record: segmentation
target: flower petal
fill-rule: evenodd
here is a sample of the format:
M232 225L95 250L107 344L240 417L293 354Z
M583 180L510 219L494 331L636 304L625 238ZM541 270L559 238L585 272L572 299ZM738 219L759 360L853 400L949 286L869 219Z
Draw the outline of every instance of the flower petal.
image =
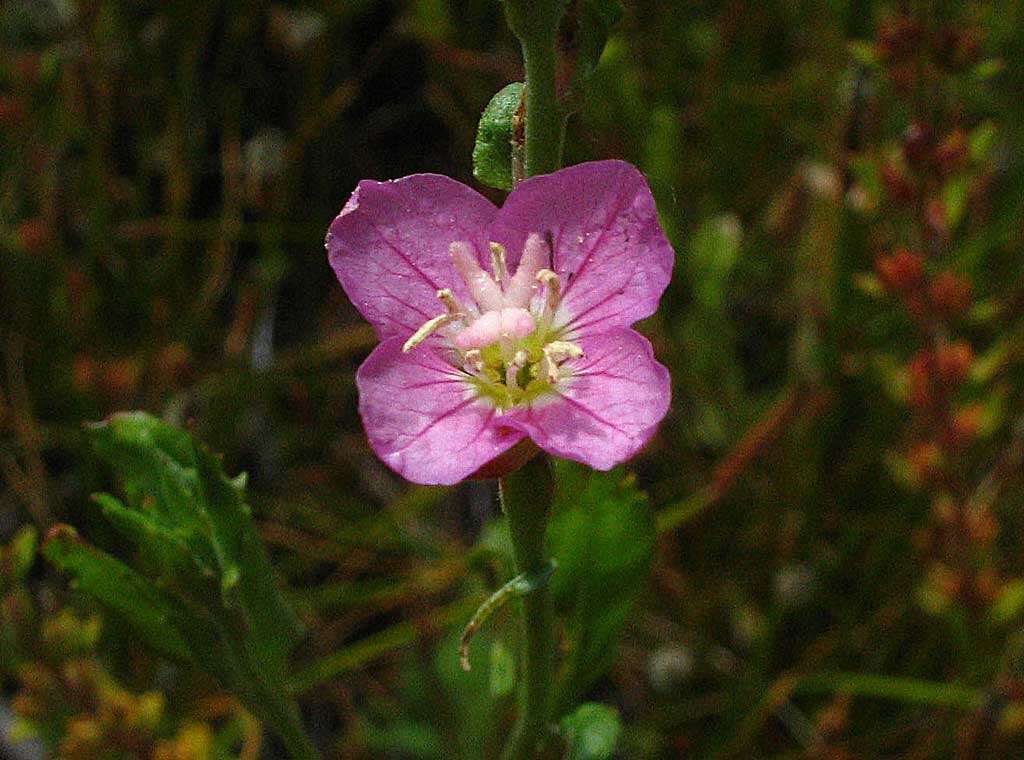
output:
M644 176L633 166L621 161L599 161L576 165L551 174L527 179L512 192L492 224L492 237L505 245L510 253L521 251L528 234L535 231L553 242L553 269L562 277L564 313L558 316L562 324L569 323L572 335L582 335L630 325L654 312L671 275L675 255L659 225L655 203Z
M357 371L360 413L372 448L383 461L408 480L423 484L453 484L464 479L524 438L521 432L500 424L495 408L480 399L463 374L443 361L436 351L424 345L409 353L402 353L402 338L391 338L379 344Z
M564 382L558 393L540 397L530 407L510 411L502 420L528 434L539 447L554 455L579 461L601 470L607 470L631 457L647 443L669 408L671 390L668 370L654 359L652 347L645 337L627 327L588 337L579 340L585 356L562 365L573 369L573 378Z
M382 339L397 336L409 337L423 322L445 311L435 295L440 288L449 288L465 301L470 293L454 269L449 248L452 242L464 241L470 244L481 262L489 261L486 229L498 210L488 200L470 188L448 177L432 174L417 174L389 182L362 181L330 227L326 240L330 263L350 299L368 321L374 325Z

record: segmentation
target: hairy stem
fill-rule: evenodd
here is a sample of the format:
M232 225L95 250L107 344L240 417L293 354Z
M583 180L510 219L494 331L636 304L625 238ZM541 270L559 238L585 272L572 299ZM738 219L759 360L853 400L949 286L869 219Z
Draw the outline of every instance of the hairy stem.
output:
M547 737L547 727L550 710L550 688L552 677L553 634L551 597L546 584L542 584L522 598L521 666L518 696L519 708L517 721L503 755L504 760L532 760ZM553 488L549 462L542 456L538 456L524 467L502 479L500 485L502 506L508 521L517 571L523 573L537 573L547 566L544 541Z

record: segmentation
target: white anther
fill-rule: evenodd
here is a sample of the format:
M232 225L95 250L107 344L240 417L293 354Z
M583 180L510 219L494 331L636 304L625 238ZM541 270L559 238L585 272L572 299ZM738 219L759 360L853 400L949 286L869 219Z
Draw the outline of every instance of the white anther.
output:
M560 378L560 364L570 359L575 359L583 356L583 350L577 345L567 341L553 341L543 347L543 355L537 369L538 375L551 384L557 383Z
M492 241L489 244L491 255L493 278L500 287L509 281L509 275L507 265L507 254L506 250L501 244Z
M417 346L439 329L457 320L464 318L463 314L457 313L455 314L445 314L437 316L429 320L420 327L416 331L405 343L402 348L403 353L408 352Z
M464 366L470 373L478 376L483 374L485 367L481 351L478 349L470 349L464 353Z
M552 361L559 363L570 359L574 359L582 357L584 353L581 347L571 342L558 340L547 344L543 350L545 354L550 357Z

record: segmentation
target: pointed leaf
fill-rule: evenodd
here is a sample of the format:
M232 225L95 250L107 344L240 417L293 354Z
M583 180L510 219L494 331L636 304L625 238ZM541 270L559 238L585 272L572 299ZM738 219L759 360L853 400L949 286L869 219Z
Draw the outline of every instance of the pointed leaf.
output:
M43 555L56 566L76 579L79 587L124 619L148 645L164 656L179 662L189 662L192 658L189 648L177 627L187 615L174 600L141 575L114 557L83 542L74 529L66 525L57 525L49 532L43 547Z

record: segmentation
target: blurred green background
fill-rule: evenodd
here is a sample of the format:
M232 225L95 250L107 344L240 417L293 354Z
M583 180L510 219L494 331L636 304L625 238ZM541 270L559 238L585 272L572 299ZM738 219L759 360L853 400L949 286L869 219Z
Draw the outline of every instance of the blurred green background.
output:
M618 707L625 727L616 757L1018 757L1024 750L1024 548L1020 473L1024 452L1024 242L1020 220L1024 195L1024 6L1022 2L726 0L700 3L628 1L579 113L570 120L566 162L624 157L647 174L678 261L660 312L641 326L673 373L674 405L655 442L628 468L647 497L610 495L575 468L561 468L562 500L551 539L566 556L629 587L566 625L578 661L578 695ZM0 554L0 666L6 715L59 757L282 757L273 739L207 677L163 662L33 552L33 534L65 521L110 552L128 553L87 497L117 484L88 444L81 423L137 407L190 429L223 456L228 473L248 472L252 507L275 568L308 632L295 661L306 725L330 758L489 758L510 724L501 636L474 645L483 663L467 675L458 670L454 636L484 595L507 578L492 484L474 481L453 489L409 487L369 452L356 411L355 369L376 341L332 277L322 245L327 226L359 180L438 171L471 184L476 120L494 92L522 76L518 49L496 0L326 3L6 0L0 15L0 534L11 546Z

